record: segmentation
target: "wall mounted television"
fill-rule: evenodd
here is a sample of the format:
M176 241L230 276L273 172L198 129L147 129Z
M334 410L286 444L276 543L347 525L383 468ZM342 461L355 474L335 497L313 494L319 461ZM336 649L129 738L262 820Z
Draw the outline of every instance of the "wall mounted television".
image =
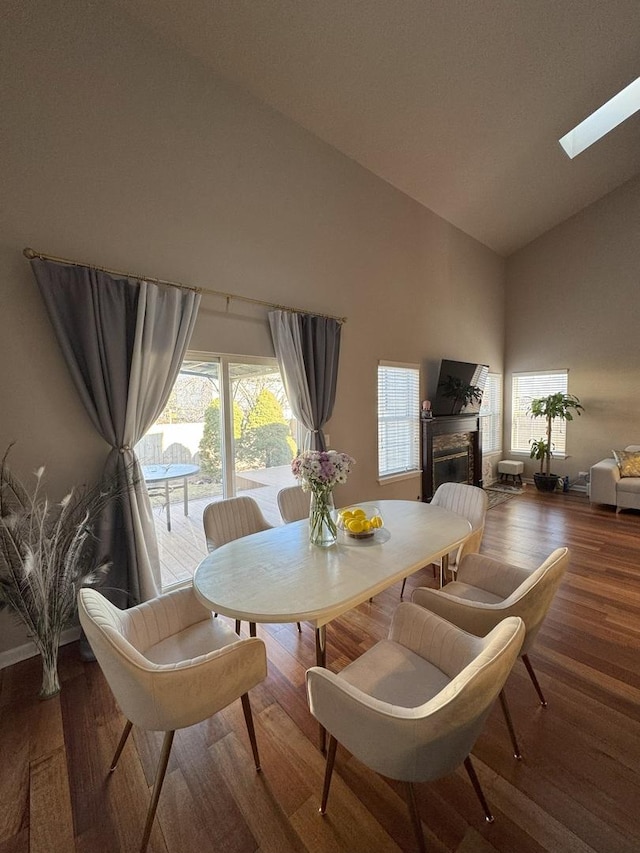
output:
M461 414L474 414L479 412L481 404L481 399L473 398L465 404L463 400L454 396L456 386L476 386L482 394L484 390L490 366L484 364L470 363L443 359L441 362L438 383L432 405L432 412L434 416L448 416Z

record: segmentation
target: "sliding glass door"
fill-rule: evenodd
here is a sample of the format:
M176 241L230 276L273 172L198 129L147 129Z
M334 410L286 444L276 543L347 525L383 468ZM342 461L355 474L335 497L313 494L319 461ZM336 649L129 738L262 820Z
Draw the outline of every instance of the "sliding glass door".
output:
M209 502L244 494L255 498L270 524L281 523L276 501L278 489L295 483L290 466L297 444L297 424L289 409L277 364L273 359L199 355L190 355L184 362L164 411L136 447L150 494L162 556L164 587L191 573L205 552L201 513Z

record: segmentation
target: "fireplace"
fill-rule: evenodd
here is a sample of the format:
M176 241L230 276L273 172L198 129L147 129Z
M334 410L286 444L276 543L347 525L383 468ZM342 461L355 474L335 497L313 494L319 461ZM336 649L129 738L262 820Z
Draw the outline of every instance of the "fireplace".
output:
M481 443L480 420L477 414L426 419L422 421L422 501L430 501L438 486L445 482L459 482L482 486L481 473Z
M433 460L433 470L432 474L434 490L441 484L446 482L469 483L470 460L469 447L453 453L448 453L441 455L434 455Z

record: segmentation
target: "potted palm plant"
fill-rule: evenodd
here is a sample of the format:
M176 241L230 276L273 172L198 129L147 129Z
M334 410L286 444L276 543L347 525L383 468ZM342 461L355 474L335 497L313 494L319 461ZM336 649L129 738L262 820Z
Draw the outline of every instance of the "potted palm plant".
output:
M534 474L534 480L537 490L551 492L556 489L560 475L551 473L551 460L553 448L551 437L554 420L572 421L574 412L579 416L584 409L577 397L561 392L556 392L545 397L532 399L528 412L534 417L544 417L546 421L546 438L531 440L530 458L538 460L540 464L540 471Z

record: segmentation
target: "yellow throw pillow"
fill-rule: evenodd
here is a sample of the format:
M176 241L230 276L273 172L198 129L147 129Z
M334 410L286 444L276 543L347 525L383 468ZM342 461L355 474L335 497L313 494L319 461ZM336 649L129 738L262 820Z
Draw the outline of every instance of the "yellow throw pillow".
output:
M618 466L621 478L630 477L640 477L640 452L630 451L614 450L613 454Z

